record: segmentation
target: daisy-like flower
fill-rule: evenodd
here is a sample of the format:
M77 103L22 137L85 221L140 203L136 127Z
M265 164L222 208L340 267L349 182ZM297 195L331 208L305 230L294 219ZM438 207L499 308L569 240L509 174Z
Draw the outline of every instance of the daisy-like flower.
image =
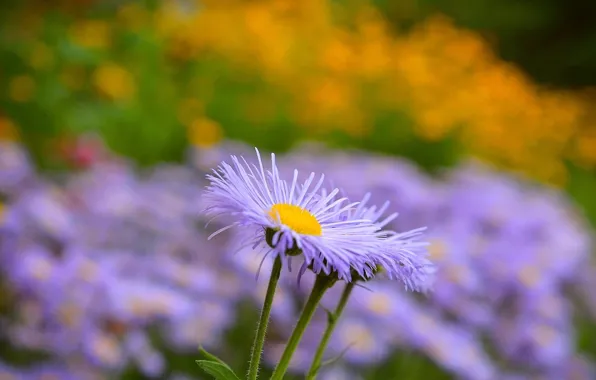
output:
M256 149L258 165L250 164L242 157L231 156L232 165L224 162L207 177L210 182L204 196L208 206L205 212L209 217L229 216L235 219L231 223L212 234L210 238L232 227L250 228L255 232L249 243L256 247L260 245L267 251L267 255L286 257L302 254L305 260L305 265L311 268L315 273L336 274L339 279L351 281L353 271L361 276L370 276L375 266L374 253L379 251L384 241L380 238L378 226L365 218L344 218L340 221L340 216L359 203L349 203L346 197L338 197L339 189L327 193L321 190L325 178L322 174L317 182L313 172L302 184L298 183L298 171L294 170L291 184L281 178L275 160L275 154L271 154L271 170L265 170L258 149Z
M391 214L383 219L382 218L391 203L385 202L379 209L375 206L367 206L371 196L368 192L355 209L347 210L344 215L340 215L340 219L347 219L352 218L370 220L382 231L377 235L382 242L377 252L370 257L376 265L376 269L389 278L399 280L404 283L407 290L420 291L426 291L431 287L437 267L428 259L427 242L418 240L427 227L423 227L400 233L389 230L381 230L397 217L397 213Z

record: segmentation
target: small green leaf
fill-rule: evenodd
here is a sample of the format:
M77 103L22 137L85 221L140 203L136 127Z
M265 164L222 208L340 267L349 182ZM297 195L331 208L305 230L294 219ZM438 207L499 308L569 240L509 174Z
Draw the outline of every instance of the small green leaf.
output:
M206 372L217 380L240 380L238 376L236 376L229 366L224 363L219 362L215 361L203 360L197 360L196 363Z
M224 365L227 366L227 365L223 360L212 354L206 351L203 347L199 347L199 352L210 361L216 362Z

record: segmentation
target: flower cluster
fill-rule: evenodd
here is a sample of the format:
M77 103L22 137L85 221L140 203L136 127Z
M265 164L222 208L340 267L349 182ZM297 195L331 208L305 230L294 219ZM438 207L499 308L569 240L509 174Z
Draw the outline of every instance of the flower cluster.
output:
M596 134L594 130L593 94L541 88L514 66L501 60L480 34L458 27L444 16L436 15L421 21L407 32L396 32L376 9L365 2L348 6L329 1L304 0L297 4L281 0L216 2L188 0L161 3L153 9L138 2L120 2L113 8L106 6L99 14L89 10L87 18L68 12L59 18L45 17L46 6L17 7L0 28L13 38L0 41L0 51L7 51L14 60L2 74L8 90L0 110L8 122L31 129L42 120L49 134L68 128L100 130L117 149L145 162L158 162L157 151L176 157L183 149L185 133L191 143L203 147L218 143L225 135L272 147L281 143L273 136L285 136L283 144L297 136L332 138L396 152L410 151L412 144L456 143L467 152L556 184L564 184L568 176L566 160L591 169L596 163ZM256 129L266 142L254 140Z
M16 299L14 317L2 321L11 328L2 330L17 349L49 352L67 370L88 369L92 372L119 373L133 363L148 377L161 377L168 368L161 350L150 337L148 328L158 327L162 332L161 336L168 346L177 350L194 351L199 343L209 348L220 345L223 331L234 322L233 306L238 299L240 284L233 272L217 264L220 248L206 243L206 237L196 225L201 201L201 179L188 167L160 167L142 177L135 175L126 162L108 161L93 167L83 174L71 177L60 186L39 178L31 178L10 196L3 217L0 262L9 293ZM9 150L1 150L0 159L3 168L20 167L6 154ZM16 171L3 171L2 175L17 178Z
M446 17L438 15L430 17L405 34L396 35L380 14L371 6L342 10L349 22L337 22L337 4L310 0L291 6L284 2L268 1L256 3L232 2L225 6L206 4L189 13L175 6L165 7L159 12L165 38L174 46L171 55L185 61L196 59L206 51L220 55L233 65L251 68L275 86L275 91L258 91L263 100L253 100L246 104L246 119L268 124L275 116L274 104L278 91L291 98L290 118L311 135L327 137L338 130L359 140L366 136L389 133L395 140L404 139L409 128L422 140L436 141L454 135L468 152L491 160L509 168L519 169L540 179L559 184L566 180L564 161L570 159L582 165L594 165L594 130L590 128L595 116L590 107L590 97L580 92L549 90L535 84L516 67L499 59L481 35L458 27ZM398 117L386 125L380 114L404 113L410 122Z
M45 373L65 378L85 378L118 373L133 365L148 377L175 379L177 375L164 356L166 351L194 353L198 344L223 352L233 349L223 334L237 323L237 304L249 300L261 305L267 283L254 275L268 273L274 261L253 245L237 248L246 238L246 229L232 229L208 242L200 212L213 204L213 197L203 195L205 169L234 153L250 157L250 148L233 144L194 152L192 163L184 166L165 165L137 174L126 161L107 158L81 173L51 181L36 174L27 163L26 154L15 145L0 149L0 191L6 199L2 215L0 257L4 294L10 296L13 313L2 315L2 338L18 350L46 352L53 360L25 370L9 364L0 366L0 374L26 378ZM280 173L322 171L351 199L365 199L364 206L342 214L347 217L375 219L385 211L365 208L386 198L401 215L377 220L395 231L408 231L427 224L432 261L438 264L434 291L421 298L381 275L355 290L330 342L330 357L344 354L342 364L326 368L319 378L357 379L363 370L398 355L425 355L444 371L458 377L475 379L562 378L593 379L592 366L575 350L575 307L566 293L570 286L589 286L577 275L589 267L590 235L576 211L560 194L474 164L463 165L433 180L405 161L357 152L334 152L316 146L304 146L275 160ZM283 271L273 305L271 328L264 358L271 364L276 363L288 330L292 325L315 275L307 270L298 287L295 272ZM290 366L297 374L306 370L326 321L324 313L317 313ZM321 302L326 308L333 308L340 294L333 287ZM229 221L216 219L209 224L210 234L225 226ZM290 195L291 185L278 187L278 196ZM264 176L273 182L278 171ZM296 182L295 193L305 189Z

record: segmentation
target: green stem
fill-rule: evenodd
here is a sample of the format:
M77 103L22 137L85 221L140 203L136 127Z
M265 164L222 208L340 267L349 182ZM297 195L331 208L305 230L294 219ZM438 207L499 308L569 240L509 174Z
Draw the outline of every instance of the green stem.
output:
M258 376L259 367L265 339L267 328L277 284L280 277L282 266L281 258L278 255L273 265L265 298L263 306L257 326L257 331L252 348L247 379L250 380L256 380Z
M338 304L333 314L329 313L327 327L317 349L312 363L306 377L307 380L315 380L317 373L321 366L323 355L327 347L330 338L345 307L355 285L355 282L348 282L345 287Z
M327 289L331 287L335 281L329 277L318 275L309 297L304 307L297 323L287 343L283 353L272 375L271 380L282 380L289 366L292 357L300 341L302 336L314 313L320 301Z

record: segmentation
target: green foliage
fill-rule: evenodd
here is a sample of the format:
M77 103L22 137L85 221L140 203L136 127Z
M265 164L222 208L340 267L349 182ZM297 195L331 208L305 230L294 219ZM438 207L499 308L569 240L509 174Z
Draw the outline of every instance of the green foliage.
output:
M230 368L224 363L215 361L203 360L197 360L196 362L201 368L215 379L218 380L239 380L239 379Z
M206 372L212 376L217 380L239 380L231 368L222 360L214 355L209 353L202 348L198 349L202 355L208 359L206 360L197 360L196 363Z
M594 194L596 194L596 177L593 171L585 169L572 165L568 165L568 169L570 172L570 180L566 189L568 193L574 200L577 204L581 205L586 216L593 225L596 225L596 203L594 200Z

